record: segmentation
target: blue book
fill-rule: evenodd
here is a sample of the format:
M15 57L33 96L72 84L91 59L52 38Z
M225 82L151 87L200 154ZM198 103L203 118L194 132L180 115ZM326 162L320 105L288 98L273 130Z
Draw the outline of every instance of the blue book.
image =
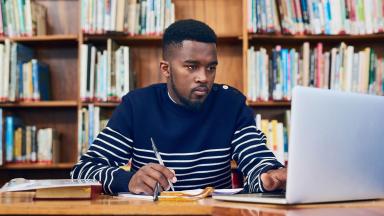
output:
M25 63L29 61L34 57L35 53L33 49L22 44L18 43L15 44L16 48L16 60L14 63L15 71L17 78L17 83L18 81L17 88L17 97L21 99L23 99L24 95L23 82L24 77L23 76L23 72L22 68L23 63Z
M14 138L13 134L14 124L14 117L10 116L7 116L5 119L5 141L6 153L5 158L6 156L6 162L12 162L13 160L13 156Z
M50 100L51 98L51 93L50 76L49 69L48 65L45 64L40 62L33 58L32 63L32 78L34 97L35 97L40 100Z

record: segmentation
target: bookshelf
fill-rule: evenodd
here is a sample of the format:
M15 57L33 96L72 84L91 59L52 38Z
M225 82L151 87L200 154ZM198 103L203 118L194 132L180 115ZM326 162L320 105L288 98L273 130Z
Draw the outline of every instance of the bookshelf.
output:
M79 111L91 104L101 108L101 112L110 115L118 103L106 102L83 102L80 97L80 48L82 44L91 44L105 49L107 43L107 39L110 38L119 45L128 45L130 49L130 55L133 56L132 68L134 72L136 88L144 87L151 84L165 81L160 72L158 63L161 58L161 36L155 35L143 35L131 36L119 34L98 35L94 34L86 34L81 31L80 16L81 0L37 0L38 3L44 5L47 9L47 35L43 36L23 37L9 37L11 41L27 45L35 49L37 58L50 66L51 80L52 101L4 103L0 103L4 116L10 114L19 116L27 124L33 124L40 128L51 127L55 129L61 134L60 147L60 161L56 164L38 164L34 163L16 164L6 164L0 167L0 185L14 177L39 178L68 178L70 170L78 158L78 131ZM191 18L203 21L212 27L218 36L218 52L219 64L217 69L216 82L230 85L240 90L245 94L248 90L248 64L247 60L248 48L253 45L255 48L264 47L269 51L278 44L299 50L304 42L309 42L311 46L319 42L324 43L324 50L328 50L343 41L360 49L366 46L373 47L383 53L384 34L360 35L347 36L343 35L266 35L247 32L247 0L171 0L175 5L175 20ZM248 105L267 119L276 119L284 122L284 112L290 109L290 101L247 101ZM4 42L5 37L0 37L0 43Z

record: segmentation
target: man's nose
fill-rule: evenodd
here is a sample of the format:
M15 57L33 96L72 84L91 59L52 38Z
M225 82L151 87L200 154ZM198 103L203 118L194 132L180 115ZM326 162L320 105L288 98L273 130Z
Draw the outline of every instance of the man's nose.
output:
M207 70L206 72L205 68L203 68L199 70L195 79L196 82L204 83L207 82Z

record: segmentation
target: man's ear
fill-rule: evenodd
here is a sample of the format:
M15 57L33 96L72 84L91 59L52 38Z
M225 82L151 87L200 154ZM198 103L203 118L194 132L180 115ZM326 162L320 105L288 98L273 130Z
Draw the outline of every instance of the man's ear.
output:
M163 75L167 78L170 76L170 67L169 62L162 60L160 62L160 70Z

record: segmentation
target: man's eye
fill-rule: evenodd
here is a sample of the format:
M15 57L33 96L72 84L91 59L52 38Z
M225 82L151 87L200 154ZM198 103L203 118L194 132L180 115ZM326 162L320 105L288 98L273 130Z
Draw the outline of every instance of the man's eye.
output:
M188 70L196 70L197 68L197 66L193 65L188 65L186 66Z
M216 71L216 66L210 66L209 68L208 66L208 71Z

